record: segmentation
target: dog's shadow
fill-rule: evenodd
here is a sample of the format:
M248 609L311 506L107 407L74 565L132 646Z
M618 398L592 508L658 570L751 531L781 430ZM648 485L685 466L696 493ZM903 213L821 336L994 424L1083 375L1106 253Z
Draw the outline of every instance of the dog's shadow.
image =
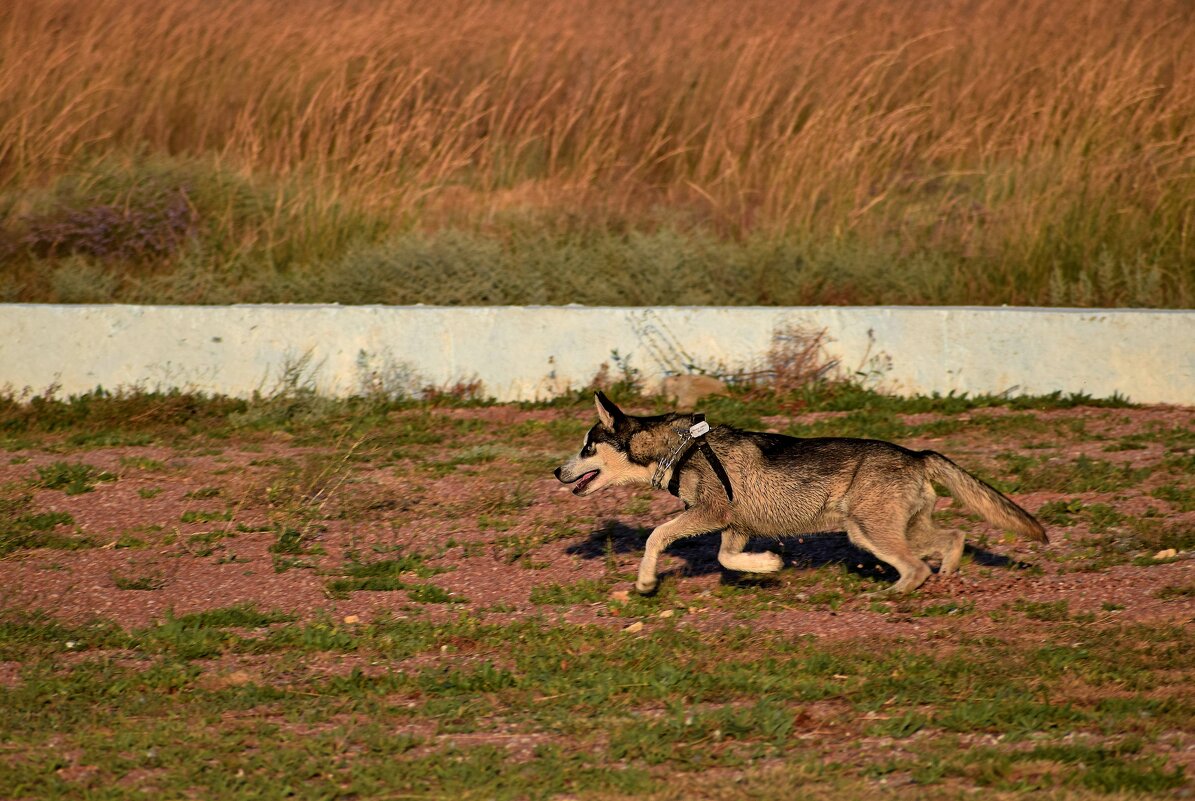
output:
M815 569L839 565L849 572L859 576L892 583L900 577L894 568L851 544L842 531L813 534L793 535L776 538L753 537L746 547L748 551L775 550L778 543L785 568ZM719 573L723 585L776 583L776 578L744 577L744 574L723 568L717 559L721 533L714 532L676 541L666 550L686 563L674 573L685 576L699 576ZM641 555L651 529L628 526L616 520L607 520L585 540L566 547L566 553L588 559L597 559L630 554ZM966 550L976 565L1027 570L1031 565L967 544Z

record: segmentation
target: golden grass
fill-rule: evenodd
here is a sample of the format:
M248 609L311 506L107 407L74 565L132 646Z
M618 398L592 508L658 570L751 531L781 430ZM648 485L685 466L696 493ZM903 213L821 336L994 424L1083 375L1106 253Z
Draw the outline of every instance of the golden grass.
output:
M361 0L339 3L293 0L11 0L0 20L0 187L33 188L98 156L118 154L214 155L232 170L309 181L312 212L346 197L399 226L487 228L515 213L617 229L661 225L701 228L722 237L806 235L821 238L882 238L900 250L939 249L957 259L982 258L1010 283L1027 282L1022 301L1045 292L1052 274L1110 257L1122 269L1161 269L1172 278L1195 260L1195 6L1181 0L944 0L919 4L902 0L656 0Z

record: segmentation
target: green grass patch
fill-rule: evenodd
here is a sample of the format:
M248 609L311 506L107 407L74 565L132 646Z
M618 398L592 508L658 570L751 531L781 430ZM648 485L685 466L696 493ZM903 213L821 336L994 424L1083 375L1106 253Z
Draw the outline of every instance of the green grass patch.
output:
M273 543L268 547L268 551L278 557L289 556L317 555L324 553L323 547L313 540L315 530L309 527L299 528L282 524L277 524L272 527L276 535Z
M565 585L559 584L540 585L531 588L530 599L533 604L542 605L569 606L599 603L608 599L611 586L610 582L602 580L587 579Z
M0 529L0 556L20 550L38 548L55 548L69 550L93 546L94 542L90 538L73 533L67 534L57 531L58 527L74 524L73 516L65 512L33 512L33 497L27 493L16 497L0 498L0 520L4 521Z
M182 615L176 619L181 626L199 629L210 628L258 628L271 626L276 624L293 622L297 619L294 614L275 610L265 611L258 609L255 604L247 603Z
M467 599L455 595L434 584L424 583L407 587L407 594L410 599L418 603L444 604L467 603Z
M1156 592L1155 596L1164 600L1169 600L1195 597L1195 582L1183 585L1167 585Z
M1149 494L1153 497L1165 501L1175 507L1177 511L1184 512L1195 510L1195 486L1180 487L1179 485L1171 483L1153 489Z
M1069 615L1068 609L1069 605L1066 600L1052 601L1032 601L1018 598L1013 605L1013 609L1023 613L1027 619L1041 621L1063 621L1068 619Z
M443 568L432 567L426 564L426 557L419 554L409 553L388 559L369 562L362 562L352 558L342 569L343 576L327 583L326 588L330 596L342 598L355 591L373 591L377 592L406 590L413 600L430 603L457 602L449 594L434 585L409 583L410 576L424 578L444 572Z
M222 490L218 487L205 487L200 489L188 492L183 495L184 499L192 500L195 499L208 499L220 496Z
M1141 743L1128 739L1114 745L1091 745L1083 743L1039 745L1027 751L1008 751L987 747L976 748L961 758L950 759L946 774L972 778L982 785L1004 790L1046 790L1058 787L1084 788L1102 794L1152 795L1182 786L1186 780L1182 766L1170 768L1164 759L1154 756L1140 757Z
M119 459L120 464L123 468L136 470L146 472L164 472L167 468L166 464L158 460L142 456L124 456Z
M935 736L915 740L916 765L867 755L849 763L821 766L832 776L858 780L904 767L930 783L951 776L980 787L1015 788L1041 762L1055 766L1036 785L1085 788L1095 792L1159 792L1179 786L1184 776L1161 758L1152 738L1189 718L1189 702L1146 697L1140 690L1173 685L1194 641L1182 627L1129 627L1095 631L1057 620L1056 640L1067 642L1068 653L1034 654L1018 642L955 636L947 653L907 643L820 643L746 626L704 632L664 626L638 638L604 627L526 620L496 625L465 614L440 621L384 618L351 627L324 619L300 624L284 614L237 606L177 617L129 633L101 624L70 628L43 616L0 617L0 658L28 660L21 685L0 689L9 740L31 765L51 756L43 744L54 733L54 754L78 748L103 771L121 772L155 747L155 786L215 788L209 764L253 760L241 788L261 788L303 766L315 773L294 795L313 798L331 790L325 776L359 793L444 792L515 798L655 787L655 782L717 767L749 771L758 760L805 763L821 753L798 733L854 739L866 735L906 738L929 729ZM478 752L452 743L456 733L495 731L541 739L529 761L514 759L506 748ZM307 664L305 654L342 653L375 665L421 653L428 659L401 671L359 671L329 676L322 660ZM261 678L213 683L210 658L225 666L250 653ZM64 652L124 648L123 660L62 661ZM970 734L1001 735L996 744L960 749L951 737ZM1112 742L1087 745L1070 733L1098 726ZM435 727L438 743L406 732L410 725ZM1090 686L1116 688L1116 697L1099 697ZM626 776L600 781L597 766ZM1127 683L1129 669L1151 679ZM1116 659L1120 672L1097 673ZM254 752L246 757L245 738L254 738ZM817 721L806 710L817 700Z
M187 536L187 550L194 556L203 557L212 555L224 540L237 537L237 532L225 529L218 529Z
M1085 522L1092 533L1101 534L1114 527L1121 526L1130 519L1110 505L1102 503L1086 504L1078 499L1069 499L1048 502L1038 509L1036 516L1044 523L1055 526L1071 527L1080 521Z
M63 461L58 461L36 468L38 479L33 483L36 487L54 490L61 490L68 495L76 495L94 491L99 482L116 481L116 475L83 463L71 463Z
M165 586L165 580L159 576L155 575L147 575L135 577L128 577L113 575L113 582L117 589L129 591L155 591L160 589Z
M1044 457L1034 457L1011 453L999 455L1004 467L1012 477L999 483L1002 490L1009 492L1023 492L1046 491L1066 493L1118 491L1135 486L1152 473L1152 467L1136 468L1127 463L1118 465L1111 462L1082 455L1069 462L1056 462Z
M180 521L184 523L198 523L224 521L228 521L232 519L232 512L227 510L220 511L188 510L181 515Z
M792 731L795 717L793 710L777 699L765 698L747 707L722 707L710 710L692 709L677 705L660 718L637 717L611 734L609 749L610 758L656 765L666 764L679 769L701 769L719 765L741 765L748 756L758 758L779 753ZM728 748L732 743L757 747L751 748Z

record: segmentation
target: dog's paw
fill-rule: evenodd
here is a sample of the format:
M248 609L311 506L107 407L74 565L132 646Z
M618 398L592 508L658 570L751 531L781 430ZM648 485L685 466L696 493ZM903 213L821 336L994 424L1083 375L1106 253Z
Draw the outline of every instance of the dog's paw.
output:
M658 580L653 579L649 582L641 579L635 582L635 588L636 592L642 595L652 595L658 588Z
M763 552L753 555L755 562L754 572L765 573L771 573L780 571L784 564L783 559L778 555L772 552Z
M895 583L884 588L865 594L865 597L873 598L878 600L883 599L892 599L913 594L924 581L912 581L901 579Z
M753 552L736 554L720 558L721 564L728 569L746 573L764 574L777 572L783 568L783 559L777 554L770 552Z

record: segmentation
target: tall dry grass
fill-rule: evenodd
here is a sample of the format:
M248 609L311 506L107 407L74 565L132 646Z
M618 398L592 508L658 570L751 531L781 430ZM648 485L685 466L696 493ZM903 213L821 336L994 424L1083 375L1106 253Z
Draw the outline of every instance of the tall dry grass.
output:
M914 4L903 0L658 0L649 4L627 0L351 0L337 3L298 0L12 0L0 18L0 177L10 216L22 214L22 195L100 157L203 156L242 173L304 182L304 197L287 199L313 215L346 200L399 228L499 230L512 216L546 226L614 231L675 227L733 240L758 237L882 243L886 253L941 252L960 297L1020 302L1080 302L1094 284L1154 280L1158 287L1189 287L1195 255L1195 6L1183 0L944 0Z

